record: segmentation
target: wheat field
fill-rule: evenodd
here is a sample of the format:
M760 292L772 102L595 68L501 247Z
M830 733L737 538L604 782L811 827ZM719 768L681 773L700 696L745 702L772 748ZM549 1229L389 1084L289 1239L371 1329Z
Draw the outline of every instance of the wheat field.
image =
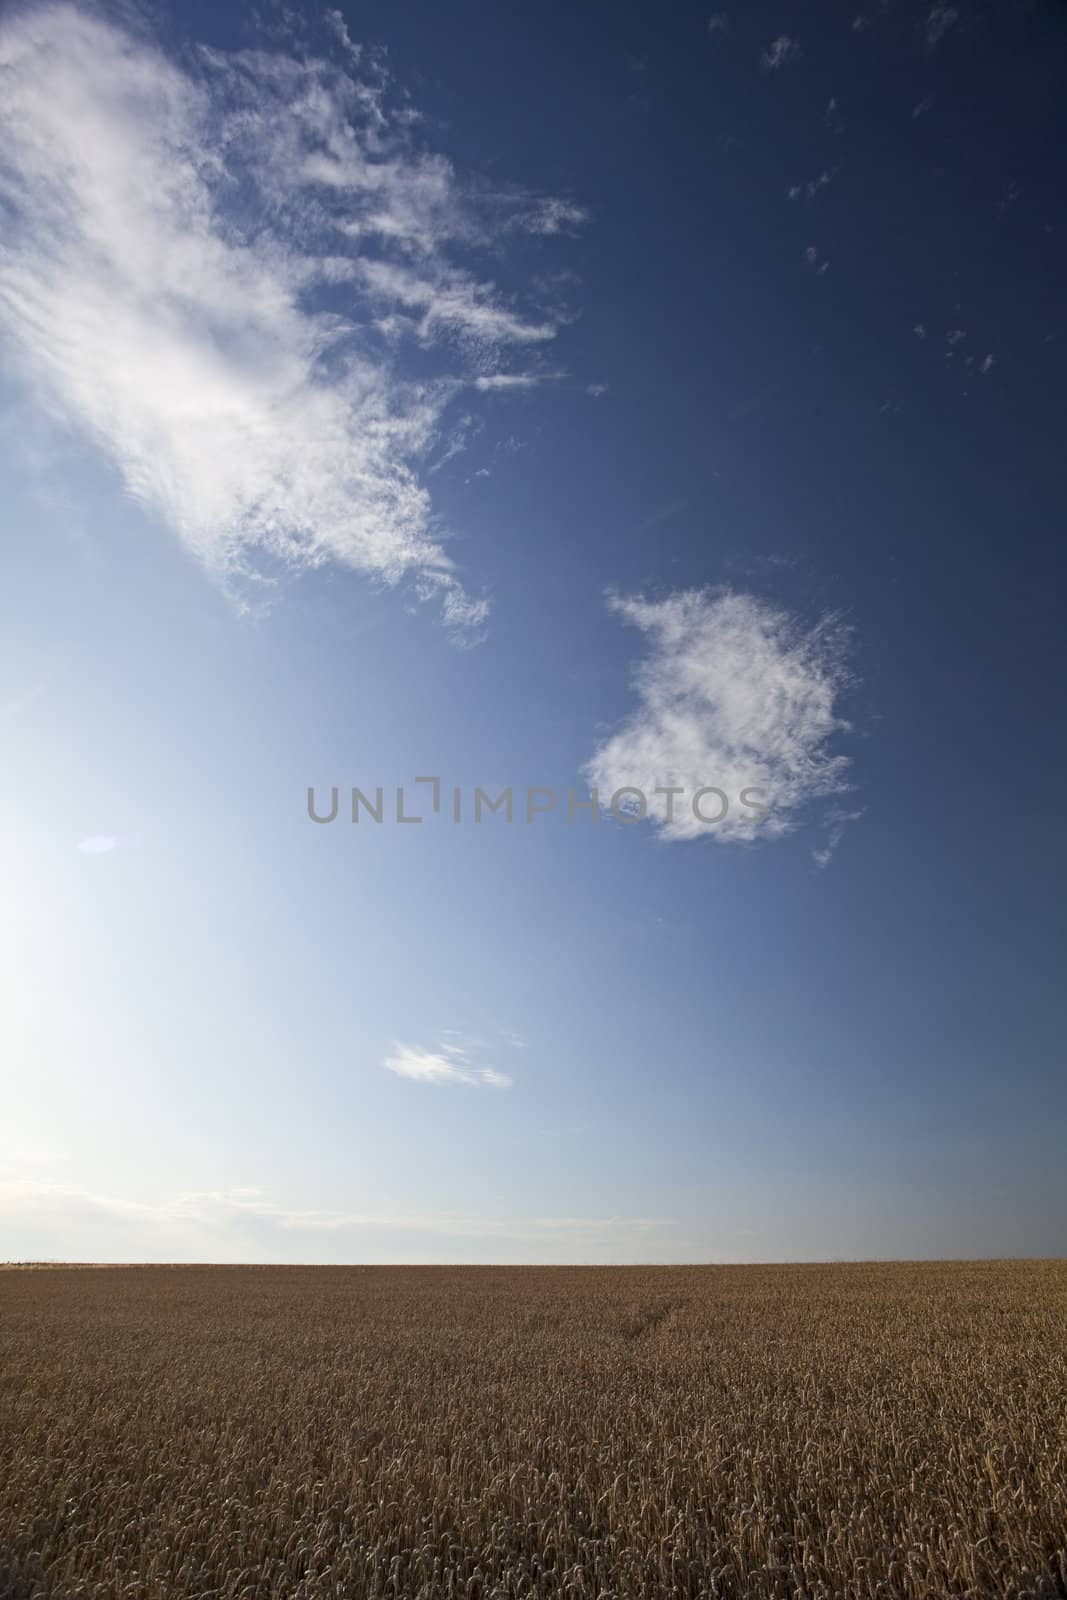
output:
M779 1597L1067 1596L1067 1263L1006 1263L664 1268L18 1268L0 1272L0 1593L12 1600L275 1600L381 1597Z

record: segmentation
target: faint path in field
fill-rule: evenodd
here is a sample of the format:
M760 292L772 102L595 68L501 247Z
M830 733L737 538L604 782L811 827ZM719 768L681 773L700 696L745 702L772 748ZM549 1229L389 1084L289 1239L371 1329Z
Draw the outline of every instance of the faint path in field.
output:
M629 1313L623 1320L619 1330L622 1338L628 1341L643 1339L664 1328L675 1320L678 1314L689 1302L689 1296L676 1295L667 1297L661 1297Z

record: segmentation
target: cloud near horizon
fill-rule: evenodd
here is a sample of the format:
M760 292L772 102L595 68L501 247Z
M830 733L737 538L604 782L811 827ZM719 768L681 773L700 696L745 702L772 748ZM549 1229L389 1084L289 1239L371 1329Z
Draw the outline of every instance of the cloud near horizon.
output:
M638 704L619 730L602 743L583 771L603 796L631 786L648 796L648 821L669 841L708 836L722 843L781 837L798 826L812 802L847 791L849 758L828 748L831 738L849 728L835 708L851 677L846 664L848 632L837 618L828 615L807 630L787 612L748 594L694 589L677 592L660 601L609 596L610 608L648 637L651 651L632 674ZM691 796L704 785L720 789L729 805L721 821L703 823L693 812ZM654 789L673 785L686 790L668 815L668 797L654 798ZM739 803L742 791L754 790L769 813L761 822L757 808Z
M134 1200L65 1184L18 1176L0 1176L0 1222L5 1238L21 1240L10 1259L42 1259L40 1249L59 1248L63 1260L107 1259L89 1249L100 1246L99 1228L107 1223L132 1260L287 1260L296 1248L304 1261L316 1238L326 1255L345 1247L377 1253L384 1247L393 1260L414 1244L421 1250L435 1240L491 1240L581 1254L596 1244L633 1245L675 1227L675 1219L634 1216L572 1217L488 1217L441 1210L374 1211L303 1209L278 1204L257 1186L186 1192L151 1200Z
M464 590L436 527L423 469L457 395L537 382L537 354L566 320L559 306L528 312L454 254L476 257L519 233L534 241L574 230L585 214L571 202L464 180L446 158L415 143L417 112L395 91L379 59L352 43L338 14L328 12L319 49L222 51L200 48L171 60L132 19L120 28L96 10L59 3L17 11L0 28L0 335L43 411L89 438L117 469L131 498L167 522L209 570L232 583L335 561L387 586L413 577L419 597L440 599L446 627L469 636L482 630L489 604ZM418 353L420 378L403 375L406 351Z

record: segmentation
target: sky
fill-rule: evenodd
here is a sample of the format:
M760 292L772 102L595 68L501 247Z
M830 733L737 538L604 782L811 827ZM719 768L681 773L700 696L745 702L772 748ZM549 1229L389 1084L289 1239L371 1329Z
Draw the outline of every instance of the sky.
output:
M0 728L4 742L0 1258L111 1261L710 1262L1067 1255L1063 959L1063 577L1067 10L1059 1L783 5L546 4L535 8L411 5L6 5L0 17Z

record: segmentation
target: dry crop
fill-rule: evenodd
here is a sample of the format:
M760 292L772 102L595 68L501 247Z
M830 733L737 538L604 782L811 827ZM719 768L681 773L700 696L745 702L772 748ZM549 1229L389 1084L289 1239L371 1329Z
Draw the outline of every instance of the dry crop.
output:
M15 1600L284 1600L379 1597L782 1597L1067 1596L1067 1264L1031 1262L717 1268L61 1268L0 1271L0 1593Z

